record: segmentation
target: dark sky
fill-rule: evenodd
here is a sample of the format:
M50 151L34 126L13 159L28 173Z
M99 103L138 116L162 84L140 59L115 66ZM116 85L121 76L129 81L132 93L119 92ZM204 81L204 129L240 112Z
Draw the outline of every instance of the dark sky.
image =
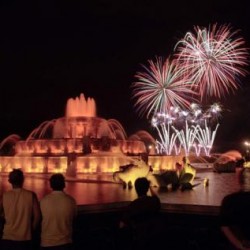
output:
M112 118L119 120L129 135L140 129L152 130L147 119L139 117L134 108L131 85L135 80L134 76L136 72L141 70L141 64L147 64L147 60L160 56L167 57L173 52L173 48L177 41L184 36L187 31L193 30L193 26L207 26L214 23L223 24L231 24L234 30L241 29L240 35L244 37L250 48L250 4L246 1L211 0L207 1L159 1L155 0L139 1L104 0L100 1L88 1L58 0L25 0L19 1L7 0L1 2L0 15L0 65L1 69L0 78L1 87L0 96L0 121L1 125L0 138L4 138L10 134L15 133L25 138L34 128L44 121L63 116L67 98L79 96L82 92L88 97L92 97L96 100L98 115L107 119ZM249 76L242 79L242 89L220 101L226 109L223 113L216 141L218 147L223 144L236 149L245 137L250 136L250 85Z

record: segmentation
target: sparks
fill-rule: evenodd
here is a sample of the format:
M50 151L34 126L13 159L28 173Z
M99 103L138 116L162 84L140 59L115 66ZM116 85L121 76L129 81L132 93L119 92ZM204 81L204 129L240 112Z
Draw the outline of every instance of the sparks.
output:
M218 98L221 98L232 91L234 91L238 88L239 82L239 76L245 76L247 72L244 67L248 65L247 58L248 60L248 49L244 46L245 42L242 37L236 37L238 31L232 32L232 28L227 25L218 26L215 24L208 28L195 27L193 33L191 32L186 33L185 37L178 42L175 47L176 53L175 55L179 64L180 64L183 70L193 84L195 89L199 92L201 99L211 96Z
M136 74L137 81L132 85L134 87L133 96L135 98L137 98L135 105L138 109L139 113L144 114L148 117L155 113L167 113L171 107L178 107L185 108L189 107L191 99L195 99L196 94L191 88L191 84L187 81L182 72L182 69L173 61L171 62L169 58L165 61L161 58L157 58L155 62L149 59L149 67L143 66L146 72L140 72Z

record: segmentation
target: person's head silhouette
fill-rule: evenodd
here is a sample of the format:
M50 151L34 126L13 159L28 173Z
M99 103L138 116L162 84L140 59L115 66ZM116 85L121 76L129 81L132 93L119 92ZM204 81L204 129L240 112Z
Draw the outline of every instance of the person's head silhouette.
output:
M18 188L23 186L24 178L24 177L23 173L21 169L16 169L12 170L9 174L9 180L8 178L9 184L10 182L12 186Z
M141 178L137 178L135 182L135 187L137 194L139 197L142 196L147 195L147 193L149 189L150 183L147 179L148 178L142 177Z
M63 175L59 173L55 174L53 174L50 178L50 185L53 190L58 191L62 191L65 187L65 179Z

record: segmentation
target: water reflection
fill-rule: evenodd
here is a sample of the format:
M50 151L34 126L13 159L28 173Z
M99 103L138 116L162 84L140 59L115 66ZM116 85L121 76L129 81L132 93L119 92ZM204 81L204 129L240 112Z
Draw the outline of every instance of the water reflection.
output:
M78 205L100 204L116 202L130 201L136 198L136 194L134 189L128 190L124 190L120 184L114 183L110 180L110 176L103 175L103 178L99 176L89 175L84 176L82 175L75 179L66 179L66 185L65 192L73 196L76 200ZM37 195L39 200L51 191L49 184L49 179L50 175L42 174L31 174L25 176L25 180L24 185L25 188L34 191ZM0 177L0 197L4 191L11 189L11 186L8 182L8 174L1 174Z
M170 209L176 208L178 210L183 209L187 210L192 209L196 210L197 205L201 211L207 214L218 212L222 199L229 194L240 190L240 186L238 182L238 176L234 173L230 173L220 174L212 172L198 172L193 184L199 184L191 190L184 191L178 190L174 192L166 190L161 192L161 189L155 188L156 193L158 194L163 207L170 207ZM71 178L67 178L65 192L75 197L78 205L98 205L122 202L131 201L137 197L134 188L130 189L123 189L121 185L112 182L112 176L103 174L98 176L93 174L81 174L75 179ZM49 184L49 179L50 175L42 174L26 174L24 187L37 193L39 200L44 196L51 191ZM1 173L0 176L0 199L3 192L12 188L8 182L8 174ZM209 178L209 186L204 187L203 182L204 178Z

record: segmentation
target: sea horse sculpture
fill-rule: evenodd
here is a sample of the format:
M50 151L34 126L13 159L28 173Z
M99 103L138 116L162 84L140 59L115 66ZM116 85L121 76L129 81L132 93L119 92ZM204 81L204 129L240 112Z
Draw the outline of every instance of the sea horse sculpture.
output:
M120 170L113 173L113 178L115 182L119 182L122 183L124 188L126 188L128 185L128 188L132 188L136 179L142 177L146 177L151 174L152 170L152 167L148 165L142 160L134 160L134 163L128 164L129 165L120 166Z

